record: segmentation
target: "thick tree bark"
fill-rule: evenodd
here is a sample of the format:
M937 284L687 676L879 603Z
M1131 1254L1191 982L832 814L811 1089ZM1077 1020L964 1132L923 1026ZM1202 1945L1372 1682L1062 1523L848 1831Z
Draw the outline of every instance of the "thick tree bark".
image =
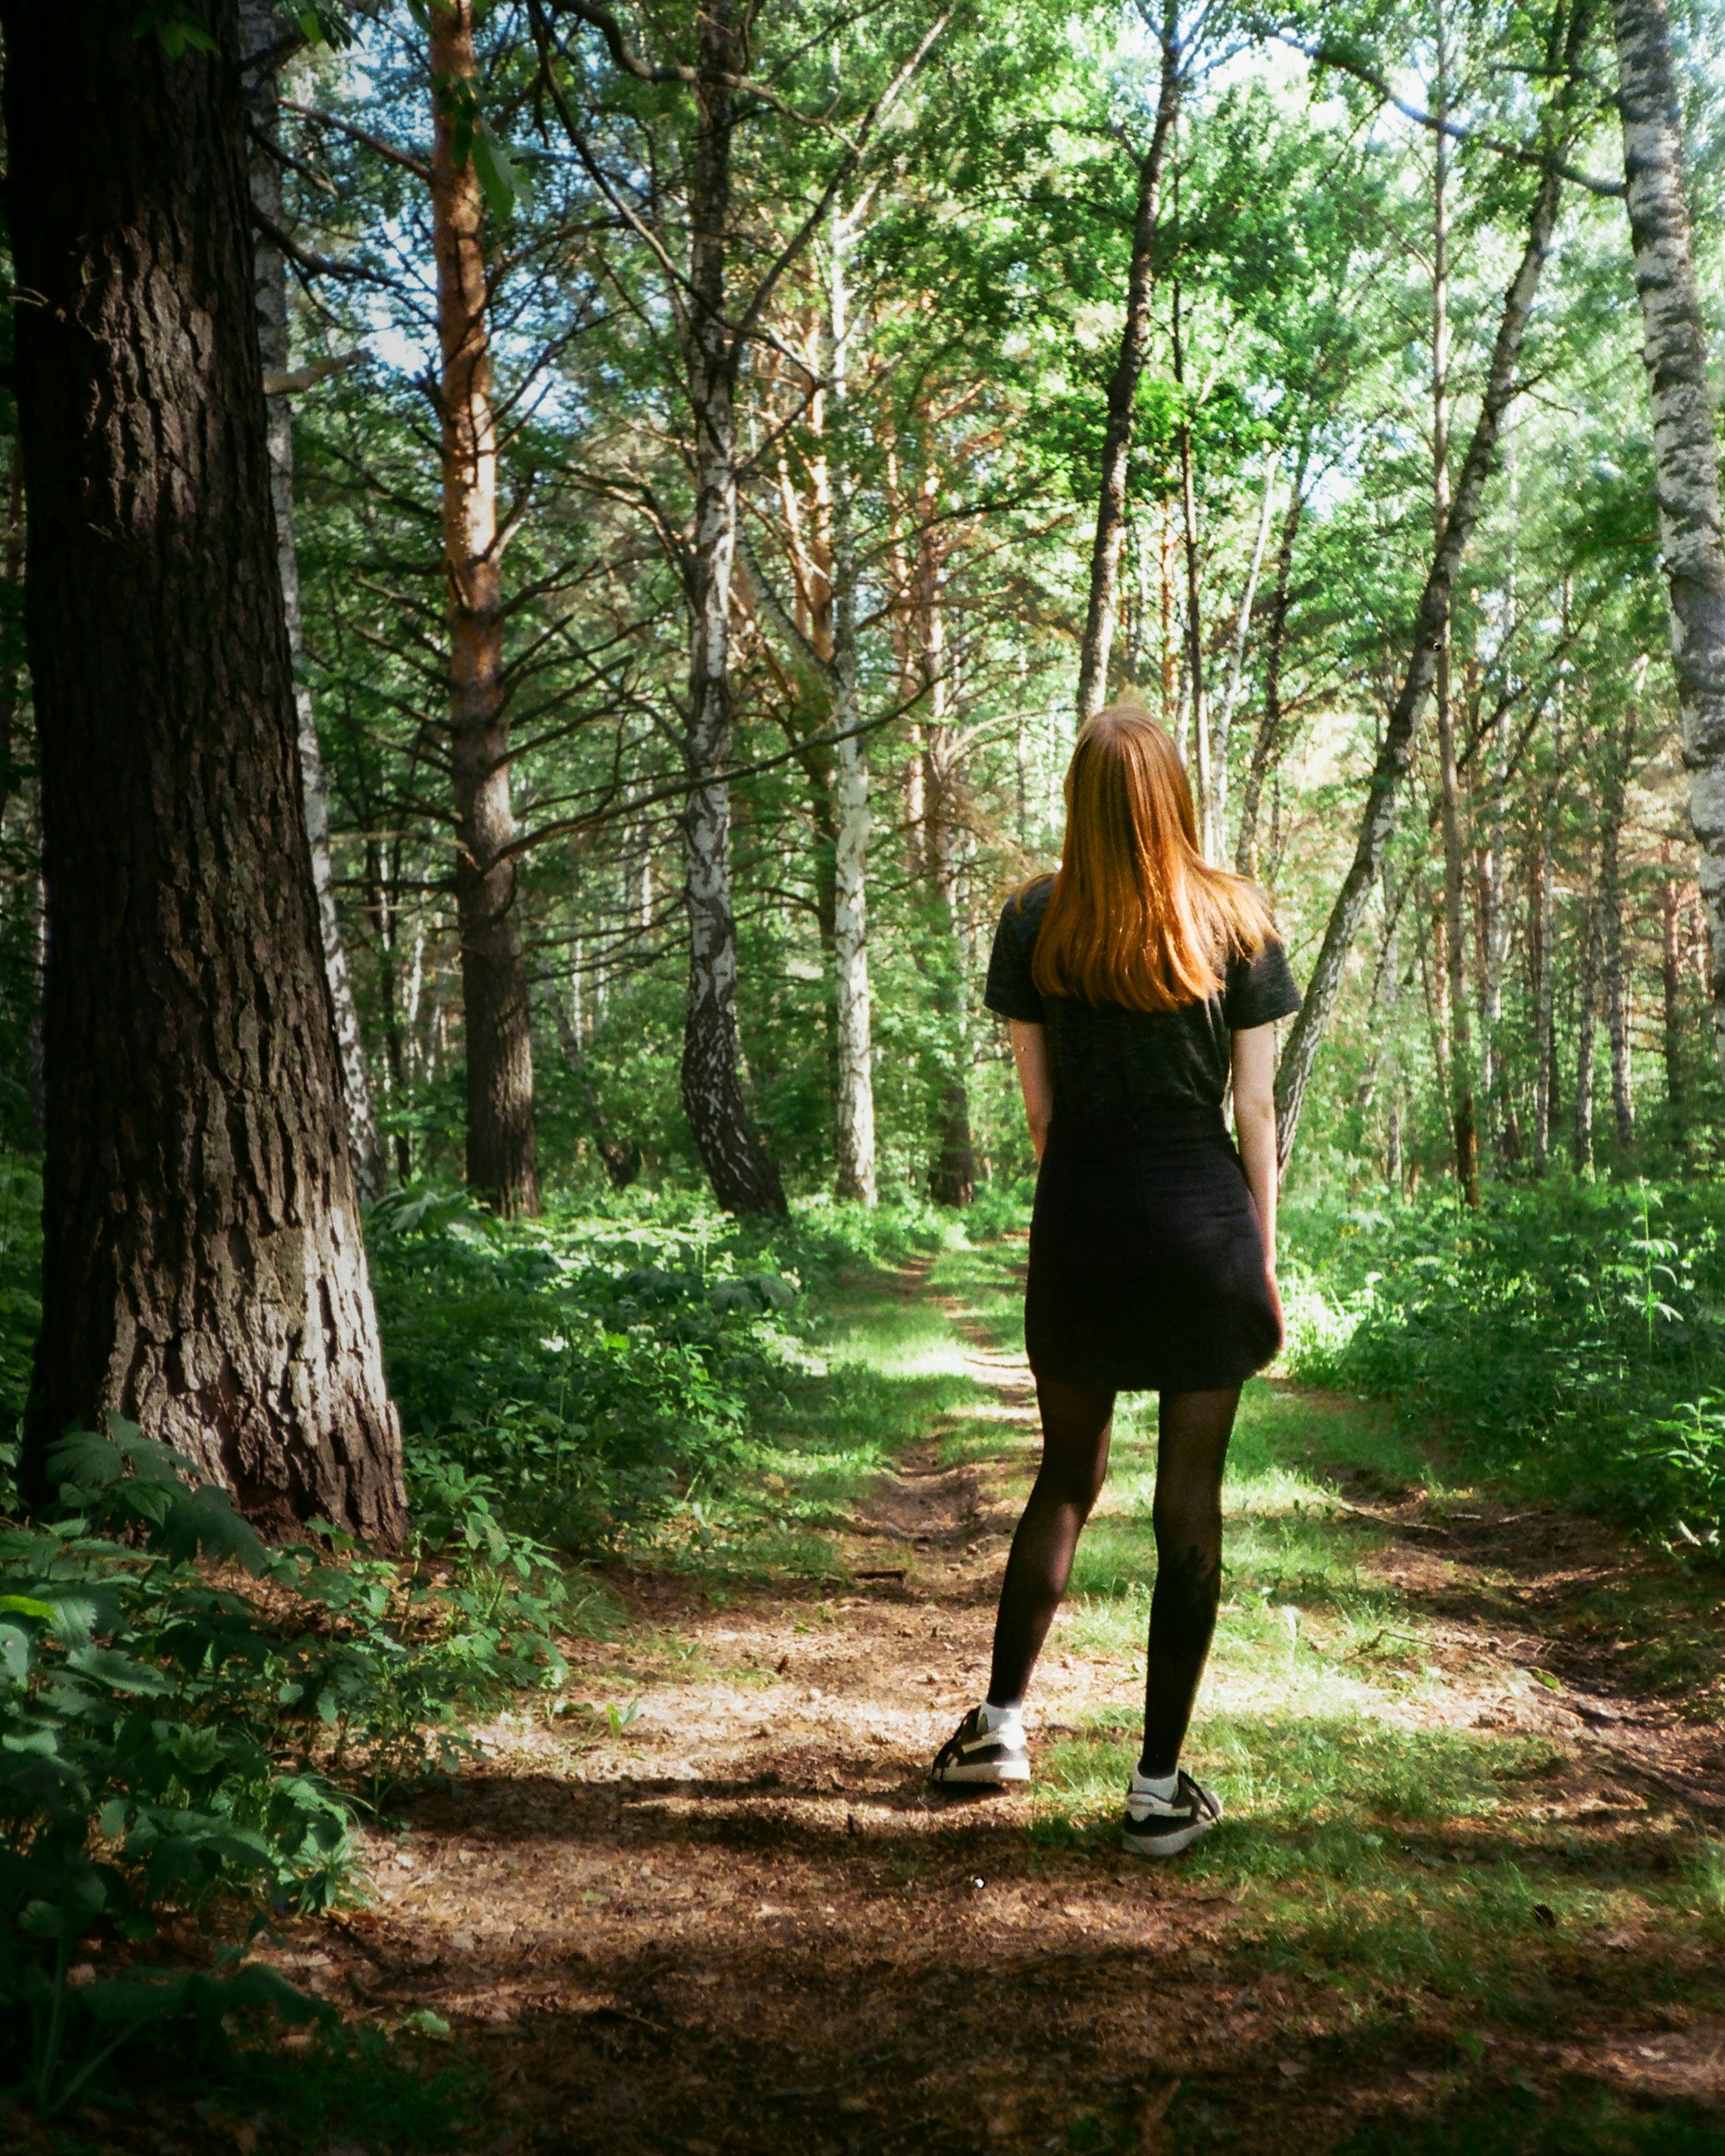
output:
M440 354L442 521L449 655L449 728L456 842L454 877L460 938L466 1081L466 1173L470 1188L503 1214L537 1212L531 1014L518 901L504 640L483 194L475 158L457 159L458 98L476 77L474 0L440 0L428 11L434 120L432 198Z
M1682 145L1665 0L1613 0L1629 214L1652 414L1661 549L1666 571L1685 761L1690 775L1690 811L1700 851L1700 881L1713 949L1711 986L1715 1053L1725 1068L1725 552L1717 448L1708 373L1708 343L1695 275L1691 223L1682 168Z
M127 4L46 8L6 0L4 92L17 278L35 302L18 310L16 381L28 487L28 622L41 749L49 940L45 1017L48 1095L44 1322L27 1423L28 1470L39 1489L44 1450L69 1426L117 1411L222 1481L264 1532L285 1535L316 1514L388 1544L405 1524L397 1421L388 1399L365 1260L303 803L290 659L277 566L257 329L235 0L199 8L220 49L168 59Z
M268 436L278 560L294 673L298 742L322 942L335 1019L356 1177L362 1199L370 1201L385 1188L387 1168L334 890L329 838L330 823L315 716L305 675L303 629L293 510L293 448L288 394L280 392L267 398ZM239 0L239 21L249 133L248 147L251 197L263 219L253 239L260 357L266 379L287 374L290 357L285 257L270 231L283 225L281 166L276 150L279 135L278 69L281 48L298 34L296 25L284 32L275 0Z
M1163 22L1161 75L1157 111L1148 147L1139 163L1126 303L1118 357L1110 381L1086 626L1081 654L1076 712L1081 724L1106 704L1109 663L1118 615L1119 565L1127 521L1127 483L1137 398L1148 351L1158 231L1161 177L1183 88L1175 0L1168 0Z
M1371 774L1352 865L1333 904L1306 998L1288 1035L1276 1082L1280 1156L1286 1165L1322 1041L1340 993L1344 971L1394 824L1400 788L1412 764L1418 721L1432 689L1450 613L1455 580L1479 515L1506 411L1517 392L1519 356L1551 239L1562 182L1548 169L1541 177L1530 219L1527 241L1506 297L1478 418L1416 612L1410 658Z
M697 136L690 184L690 312L686 349L689 397L696 423L696 509L688 571L691 635L689 711L684 750L691 787L680 819L691 957L681 1073L683 1108L719 1204L738 1214L783 1214L787 1209L780 1178L752 1122L744 1093L737 1005L737 954L730 880L728 764L732 742L731 609L738 520L735 396L741 346L726 315L736 95L729 84L746 72L745 34L737 0L713 0L699 18L700 84L695 91Z

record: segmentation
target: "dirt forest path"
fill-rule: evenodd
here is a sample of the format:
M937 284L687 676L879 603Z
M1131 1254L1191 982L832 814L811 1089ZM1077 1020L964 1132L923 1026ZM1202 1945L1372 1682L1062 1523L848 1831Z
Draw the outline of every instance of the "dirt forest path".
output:
M1718 1846L1725 1772L1713 1712L1694 1712L1721 1629L1705 1595L1591 1523L1438 1487L1363 1409L1264 1385L1250 1394L1230 1498L1229 1600L1196 1733L1196 1762L1228 1799L1230 1823L1189 1861L1156 1869L1120 1851L1111 1826L1131 1760L1148 1579L1149 1416L1122 1418L1114 1479L1040 1673L1031 1722L1038 1780L1031 1793L963 1802L931 1797L922 1772L984 1671L993 1591L1036 1440L1029 1373L1009 1345L1012 1253L947 1284L916 1267L873 1296L944 1330L967 1404L912 1435L888 1468L833 1504L828 1537L848 1577L732 1582L644 1570L612 1579L627 1625L582 1650L562 1715L516 1714L486 1732L486 1765L414 1803L401 1831L372 1838L375 1904L286 1956L295 1976L381 2021L430 2008L490 2092L463 2143L488 2152L724 2152L1167 2151L1725 2149L1725 2005L1715 1973L1725 1897Z

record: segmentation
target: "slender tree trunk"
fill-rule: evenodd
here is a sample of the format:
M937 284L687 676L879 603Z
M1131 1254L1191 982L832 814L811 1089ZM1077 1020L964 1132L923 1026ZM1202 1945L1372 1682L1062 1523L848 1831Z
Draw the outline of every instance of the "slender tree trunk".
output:
M946 952L934 984L947 1064L939 1102L936 1158L931 1172L931 1190L938 1202L960 1207L969 1204L974 1194L975 1161L969 1116L966 1063L968 1047L962 944L960 749L951 721L951 684L947 647L941 549L934 523L938 496L932 474L924 486L917 555L917 603L924 685L926 817L924 859L937 927Z
M1506 410L1517 392L1519 357L1554 225L1562 181L1548 168L1538 183L1525 249L1507 294L1478 418L1416 613L1409 661L1371 775L1352 865L1336 898L1305 1001L1288 1035L1276 1082L1280 1157L1286 1163L1318 1050L1341 989L1344 970L1395 821L1400 788L1411 766L1419 718L1433 686L1459 567L1476 522ZM1584 32L1585 7L1571 19L1571 66Z
M1206 859L1215 860L1218 843L1210 819L1214 800L1211 775L1211 747L1204 675L1204 642L1199 583L1199 549L1195 505L1194 458L1189 415L1186 404L1180 285L1177 279L1173 285L1172 314L1174 376L1181 402L1178 437L1181 480L1182 535L1186 587L1186 662L1189 688L1191 732L1196 764L1194 792L1199 813L1200 845Z
M1280 453L1273 452L1266 458L1263 490L1252 552L1241 596L1227 678L1212 721L1211 771L1211 799L1208 819L1216 859L1225 853L1225 826L1232 728L1240 691L1252 615L1271 521Z
M836 1191L839 1197L872 1205L876 1199L875 1130L872 1081L871 1014L867 937L867 862L870 826L870 781L866 741L861 734L856 644L856 563L847 426L849 358L848 226L834 218L829 249L826 368L831 429L831 630L836 825L834 851L834 979L837 1028L836 1112Z
M369 1201L386 1187L387 1168L333 886L327 803L311 697L305 682L301 606L294 524L292 436L288 395L280 392L265 399L277 553L294 673L300 757L325 961L330 981L357 1181L362 1198ZM274 0L239 0L249 122L249 163L251 198L270 225L280 229L283 223L281 167L275 151L279 136L278 55L282 34ZM268 229L261 226L253 238L260 357L265 377L286 375L290 357L285 258Z
M1590 890L1587 901L1578 998L1576 1075L1572 1131L1572 1163L1577 1174L1589 1173L1593 1164L1593 1100L1601 935L1601 909L1597 892Z
M1548 1168L1553 1125L1553 1074L1552 865L1548 824L1539 834L1534 856L1529 901L1528 943L1535 1040L1533 1163L1536 1174L1544 1176Z
M559 998L552 998L553 1022L565 1062L576 1085L578 1096L612 1188L622 1190L635 1183L640 1170L640 1150L635 1144L624 1145L611 1130L594 1086L575 1023Z
M1086 626L1081 654L1076 712L1081 724L1106 704L1110 658L1118 613L1119 565L1127 520L1127 480L1137 398L1148 351L1158 231L1161 177L1182 91L1177 4L1168 0L1163 13L1160 88L1150 143L1139 164L1126 304L1118 357L1110 382Z
M298 762L292 667L278 574L256 321L236 6L214 0L200 11L219 49L170 58L122 6L48 8L6 0L4 95L16 278L38 303L18 311L15 382L29 489L27 619L40 745L49 923L44 1317L27 1424L27 1476L41 1490L44 1452L67 1427L117 1412L222 1481L264 1531L286 1535L316 1515L388 1544L405 1525L398 1424L387 1394L363 1247Z
M1265 634L1263 712L1242 788L1235 865L1239 874L1257 875L1257 825L1264 782L1282 752L1283 713L1281 685L1287 622L1291 603L1293 552L1303 511L1303 495L1310 449L1309 440L1302 444L1281 529L1273 586Z
M1444 864L1444 913L1447 973L1445 1006L1450 1106L1456 1180L1465 1202L1473 1208L1480 1204L1476 1109L1466 978L1465 850L1461 822L1452 690L1453 606L1446 605L1438 636L1433 690L1439 755ZM1449 144L1441 131L1434 137L1432 297L1432 468L1435 544L1441 545L1450 509L1450 428L1451 335L1449 317ZM1436 16L1437 58L1436 110L1440 119L1448 117L1448 47L1441 4Z
M432 200L441 362L442 520L449 649L449 714L456 842L454 877L459 927L466 1073L466 1168L469 1187L503 1214L538 1211L531 1008L519 912L503 647L503 617L483 194L474 157L458 162L459 95L476 80L474 0L440 0L429 10L434 115Z
M1708 342L1695 274L1691 223L1682 167L1682 143L1665 0L1613 0L1629 214L1652 415L1661 550L1666 575L1685 761L1690 773L1690 811L1700 851L1700 882L1712 943L1711 992L1716 1054L1725 1068L1725 524L1722 524L1719 464L1708 372Z
M1619 1152L1625 1152L1633 1141L1634 1108L1630 1058L1630 993L1625 959L1621 851L1628 785L1633 765L1640 698L1648 665L1644 658L1638 670L1635 692L1624 714L1620 737L1609 744L1601 839L1600 885L1601 947L1606 1025L1610 1054L1614 1117Z
M731 612L738 520L735 396L740 347L726 314L735 95L726 81L743 74L746 54L738 0L711 0L698 18L701 81L696 91L697 136L690 187L690 298L686 357L689 398L696 424L696 505L688 582L691 626L689 716L683 748L691 787L680 818L691 957L681 1072L683 1108L718 1202L727 1212L783 1215L787 1209L780 1178L751 1118L744 1091L737 1004L737 959L729 860L730 793L724 773L732 746Z
M1676 879L1670 873L1671 850L1668 842L1662 852L1667 872L1663 880L1661 896L1662 946L1662 1040L1668 1116L1672 1134L1680 1147L1687 1145L1682 1065L1682 963L1680 891Z

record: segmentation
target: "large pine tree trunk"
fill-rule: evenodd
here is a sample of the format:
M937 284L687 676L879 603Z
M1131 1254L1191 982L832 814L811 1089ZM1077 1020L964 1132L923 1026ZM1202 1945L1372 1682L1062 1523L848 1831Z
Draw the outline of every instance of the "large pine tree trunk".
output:
M28 485L28 624L40 742L49 939L44 1029L48 1081L44 1321L26 1435L37 1487L44 1449L69 1425L117 1410L222 1481L265 1532L286 1534L315 1514L390 1543L405 1524L397 1421L388 1399L362 1243L304 809L291 668L275 543L253 275L235 0L210 0L202 11L221 49L169 59L121 1L54 8L5 0L5 100L17 278L36 302L18 311L16 382Z
M1119 609L1119 565L1127 521L1127 483L1136 403L1149 346L1162 175L1182 90L1176 5L1170 0L1163 16L1160 88L1150 143L1139 164L1125 311L1118 357L1109 385L1096 531L1092 551L1086 621L1081 654L1076 711L1081 724L1107 701L1109 663Z
M280 390L265 400L278 561L294 672L298 741L322 942L333 1006L356 1176L362 1199L370 1200L385 1188L386 1164L334 891L329 839L329 815L312 702L304 676L303 629L293 511L293 449L288 394ZM275 0L240 0L239 18L249 128L249 166L252 199L264 220L254 235L255 285L261 360L266 378L286 375L290 356L285 258L269 228L280 228L283 222L281 166L279 157L278 56L284 34Z
M697 136L690 187L690 302L686 357L691 406L695 418L695 517L688 575L691 636L689 719L683 749L691 786L680 819L691 953L680 1086L685 1116L720 1205L735 1213L782 1214L787 1209L780 1178L750 1116L743 1088L737 1007L737 954L730 880L728 765L732 741L731 610L737 523L735 379L742 347L726 314L735 94L728 84L745 72L746 52L737 0L711 0L699 21L701 81L696 92Z
M449 650L450 755L456 829L454 876L459 927L466 1070L466 1171L470 1188L504 1214L537 1212L531 1015L517 893L503 623L483 195L475 158L457 159L459 89L475 79L473 0L440 0L428 11L435 122L432 192L441 370L442 521Z
M1412 765L1418 721L1433 687L1450 619L1455 578L1477 518L1496 454L1504 414L1517 392L1519 357L1551 239L1562 182L1548 168L1538 182L1524 251L1507 294L1478 417L1416 612L1410 659L1369 780L1353 862L1332 906L1306 998L1289 1034L1276 1082L1280 1154L1286 1164L1322 1040L1341 990L1345 969L1395 823L1399 791Z
M1682 170L1682 146L1665 0L1614 0L1629 216L1652 413L1661 547L1666 570L1692 819L1699 847L1701 887L1712 943L1711 988L1716 1055L1725 1067L1725 552L1717 449L1708 377L1708 344L1695 275L1691 224Z

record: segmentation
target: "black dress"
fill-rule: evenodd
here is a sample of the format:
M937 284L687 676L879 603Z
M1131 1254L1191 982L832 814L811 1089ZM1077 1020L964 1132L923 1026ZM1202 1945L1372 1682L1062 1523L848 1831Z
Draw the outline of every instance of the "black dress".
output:
M1301 1003L1282 947L1273 939L1251 957L1230 960L1221 993L1168 1014L1041 995L1031 979L1031 958L1052 883L1046 878L1007 903L996 934L984 998L992 1011L1045 1027L1053 1090L1053 1113L1035 1194L1025 1315L1027 1354L1037 1377L1119 1390L1203 1390L1235 1385L1273 1359L1281 1342L1258 1220L1224 1114L1232 1034L1295 1012Z

